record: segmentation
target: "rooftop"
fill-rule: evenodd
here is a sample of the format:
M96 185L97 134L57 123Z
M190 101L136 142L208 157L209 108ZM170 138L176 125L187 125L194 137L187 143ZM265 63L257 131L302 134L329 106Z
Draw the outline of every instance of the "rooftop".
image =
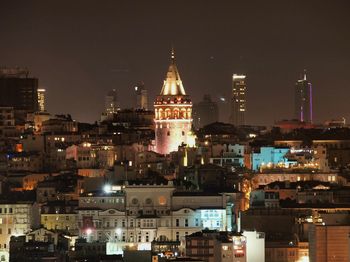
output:
M171 96L180 95L186 95L180 76L175 62L175 54L173 49L172 48L171 57L171 62L165 79L164 82L160 95L166 95L164 96L173 95Z

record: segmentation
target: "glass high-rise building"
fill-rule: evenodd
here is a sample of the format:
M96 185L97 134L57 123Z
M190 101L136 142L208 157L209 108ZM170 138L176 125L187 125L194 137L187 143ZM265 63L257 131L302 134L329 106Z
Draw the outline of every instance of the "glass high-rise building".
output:
M312 87L311 83L307 80L306 71L304 71L304 75L302 79L300 79L296 82L295 89L295 118L303 122L312 123L313 119L312 100Z
M234 74L232 77L233 82L232 86L231 103L230 123L234 125L237 126L245 125L246 101L246 76L244 75L240 75Z

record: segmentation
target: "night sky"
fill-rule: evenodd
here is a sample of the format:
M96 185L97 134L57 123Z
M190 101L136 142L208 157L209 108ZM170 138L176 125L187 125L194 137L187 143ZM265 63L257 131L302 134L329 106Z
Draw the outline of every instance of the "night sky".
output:
M118 90L122 107L133 107L133 88L137 82L143 81L150 94L149 100L152 107L154 96L160 92L170 59L171 44L175 47L177 63L186 91L196 103L206 93L211 94L215 100L221 95L228 97L231 89L231 78L233 73L244 73L248 75L247 119L249 124L271 124L276 120L293 118L293 105L294 85L305 67L308 72L308 78L313 84L315 122L343 116L350 120L350 1L217 1L153 1L149 0L139 1L79 1L75 0L63 1L21 1L0 1L0 66L16 66L27 67L40 82L40 86L47 89L47 110L52 113L71 113L75 120L91 122L98 120L104 106L104 96L112 87Z

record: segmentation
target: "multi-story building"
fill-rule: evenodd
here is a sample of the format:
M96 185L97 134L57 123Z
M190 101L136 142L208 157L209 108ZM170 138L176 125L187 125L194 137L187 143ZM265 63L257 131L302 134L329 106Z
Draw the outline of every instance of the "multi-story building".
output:
M45 228L49 230L57 230L62 231L68 233L72 235L77 235L78 233L77 217L78 217L76 210L78 203L77 201L52 201L45 204L41 207L41 225Z
M336 173L335 173L327 172L329 173L310 172L306 170L305 172L294 172L292 170L288 172L266 172L257 174L252 180L252 184L257 187L278 181L288 181L292 182L305 181L312 181L328 182L338 184L346 184L342 182L341 177Z
M79 234L91 241L117 242L121 245L136 245L140 249L150 250L152 241L162 242L177 241L178 247L183 237L206 228L220 230L232 230L234 218L233 209L237 206L236 193L226 193L214 195L210 195L203 193L176 193L172 181L165 185L159 184L148 185L132 184L127 183L122 186L105 186L104 191L96 192L87 192L82 195L79 200L78 216Z
M234 74L232 78L233 82L231 98L231 110L230 121L232 125L238 126L245 125L246 103L246 76L244 75L240 75Z
M42 122L42 133L71 133L78 132L78 122L74 121L71 117L70 115L64 116L66 115L56 115L56 116L47 120Z
M42 128L43 122L48 120L52 117L51 116L48 112L44 111L39 111L33 113L27 114L27 120L26 127L27 129L32 128L35 135L36 134L41 134L42 132Z
M0 257L2 261L8 261L9 249L9 245L11 236L22 235L28 233L31 229L39 226L40 222L39 212L37 204L32 202L10 201L2 201L0 204Z
M219 120L219 115L218 106L216 102L212 101L211 96L207 94L203 96L203 100L198 103L193 105L193 117L194 127L197 129L209 124L220 121Z
M143 81L135 86L136 102L136 109L141 109L148 110L148 93L146 88L145 87Z
M45 96L46 90L41 88L40 87L37 91L38 95L38 108L40 112L46 111L45 110L45 99L46 101Z
M29 112L34 112L38 110L38 95L37 91L38 87L38 79L36 78L29 77L29 71L26 69L12 68L14 69L6 68L2 68L0 71L0 105L14 108L18 114L17 114L21 120L24 120L26 115L25 114Z
M66 160L74 160L77 168L94 168L98 167L105 168L109 168L113 167L114 163L117 158L116 152L113 146L107 145L93 145L86 142L79 145L73 145L67 148L66 149Z
M236 234L234 235L228 232L221 232L208 230L204 230L201 232L197 232L187 236L185 241L186 247L185 252L187 257L194 259L200 259L206 262L247 262L246 245L246 238L240 234Z
M89 143L84 143L80 146L81 145L73 145L67 148L66 151L66 159L68 160L72 160L76 162L76 167L79 168L88 168L97 167L96 154L91 148L91 144Z
M350 239L349 241L350 227L347 223L347 225L335 224L331 225L317 224L312 224L309 231L309 252L310 262L343 261L349 261L350 257L349 247Z
M222 145L218 144L212 146L213 157L210 158L210 163L221 166L242 166L246 165L244 163L245 145L233 144L224 144Z
M295 118L301 120L299 121L305 122L312 123L313 119L312 100L312 87L311 83L307 80L306 73L304 70L304 74L303 79L299 79L296 83L295 88Z
M24 171L37 172L41 172L43 169L43 156L41 153L37 152L14 152L12 153L8 153L7 160L8 158L8 170L11 171Z
M185 92L175 61L175 55L173 50L171 56L171 61L160 95L158 95L154 104L155 110L155 152L162 154L168 154L173 151L177 151L180 144L190 144L192 121L192 103L190 97Z
M5 137L18 135L15 129L15 123L14 108L12 107L1 107L0 105L0 137L4 136Z
M245 238L246 242L246 246L247 262L256 262L254 261L264 262L265 260L265 234L262 232L253 231L249 231L245 230L242 234Z
M51 176L45 180L37 183L36 192L36 198L38 203L44 203L59 200L63 200L67 201L74 200L78 200L79 194L83 192L83 177L78 176L74 174L68 173L62 173L59 175L55 175Z
M70 247L72 239L71 237L63 234L56 231L51 231L43 228L39 228L20 236L12 236L10 243L10 262L25 261L59 261L63 262L67 261L67 253Z
M117 91L116 89L112 89L112 90L108 92L108 93L105 97L105 113L108 115L106 116L116 114L120 108Z
M257 171L262 168L271 168L277 166L285 167L289 167L289 166L297 163L293 160L289 160L286 155L290 150L290 148L286 147L260 147L260 149L259 150L255 150L251 155L252 170Z

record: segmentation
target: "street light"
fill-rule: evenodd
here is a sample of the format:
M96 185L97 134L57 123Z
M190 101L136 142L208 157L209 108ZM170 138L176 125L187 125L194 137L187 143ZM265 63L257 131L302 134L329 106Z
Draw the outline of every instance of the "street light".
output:
M104 192L107 193L111 193L111 188L112 190L111 185L107 184L105 184L103 188Z

